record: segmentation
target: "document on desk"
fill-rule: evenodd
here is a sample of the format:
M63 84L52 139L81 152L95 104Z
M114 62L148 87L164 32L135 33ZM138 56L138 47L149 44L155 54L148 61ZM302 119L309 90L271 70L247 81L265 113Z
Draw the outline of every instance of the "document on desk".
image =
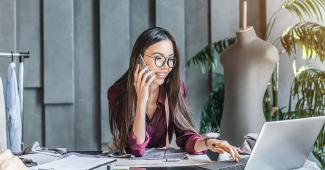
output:
M84 157L80 157L73 155L54 161L41 165L36 166L29 168L32 170L41 170L45 169L54 170L83 170L92 169L96 167L103 166L106 164L108 164L115 161L117 159L107 158L100 158Z
M153 160L135 159L118 159L116 163L114 163L114 167L121 167L119 166L126 167L169 167L188 166L196 166L204 164L212 163L212 162L206 154L202 154L204 155L189 155L189 158L187 159L183 159L179 161L171 162L166 162L166 160L162 159L157 160Z
M146 150L144 155L142 156L144 157L136 157L131 159L149 160L158 160L162 159L169 160L174 160L172 161L178 160L187 159L189 155L189 154L178 149L172 148L166 148L168 149L162 148L151 148Z

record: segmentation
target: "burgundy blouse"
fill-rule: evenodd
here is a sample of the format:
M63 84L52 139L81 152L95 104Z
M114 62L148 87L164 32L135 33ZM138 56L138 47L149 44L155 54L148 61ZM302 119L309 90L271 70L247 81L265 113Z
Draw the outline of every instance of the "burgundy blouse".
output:
M166 91L163 85L159 87L159 93L157 101L157 108L151 120L146 114L146 124L145 143L140 143L137 139L133 132L132 127L129 128L128 142L128 146L126 149L126 151L136 156L143 156L146 148L155 148L164 147L166 144L166 135L167 131L165 107L165 103ZM176 138L176 142L179 147L183 150L191 154L202 154L206 152L195 152L194 147L195 142L199 139L203 138L198 134L194 132L190 131L186 131L182 130L176 126L172 120L170 114L169 122L168 131L170 142L172 139L173 133L175 130ZM109 107L117 107L116 103L118 96L121 96L121 94L125 94L125 84L115 84L114 86L110 87L107 94L109 102ZM187 102L187 91L183 81L180 81L180 91Z

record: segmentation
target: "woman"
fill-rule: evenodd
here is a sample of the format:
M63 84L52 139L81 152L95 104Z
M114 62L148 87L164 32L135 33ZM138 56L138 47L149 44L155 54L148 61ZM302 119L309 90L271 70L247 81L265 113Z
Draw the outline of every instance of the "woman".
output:
M179 62L179 53L174 39L168 31L159 27L155 27L144 31L137 39L133 48L128 71L108 89L108 96L110 112L109 121L115 147L120 151L124 150L136 156L143 156L145 148L156 148L168 145L175 130L176 138L176 142L179 147L190 154L198 154L203 153L208 149L218 153L229 152L233 159L238 161L239 155L235 148L230 145L225 141L214 139L204 138L198 134L194 128L188 109L186 101L187 93L184 83L180 81ZM147 66L143 69L140 68L139 57L143 57L144 62Z

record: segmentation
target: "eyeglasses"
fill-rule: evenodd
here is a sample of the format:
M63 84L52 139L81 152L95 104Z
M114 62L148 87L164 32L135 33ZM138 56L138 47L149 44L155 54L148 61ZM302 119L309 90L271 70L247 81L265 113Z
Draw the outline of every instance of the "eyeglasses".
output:
M176 65L177 61L178 60L174 57L167 57L169 58L162 56L164 55L159 54L155 54L152 56L144 54L146 56L151 57L149 58L154 58L155 64L157 67L161 67L165 65L166 61L167 63L167 65L171 68L172 68Z

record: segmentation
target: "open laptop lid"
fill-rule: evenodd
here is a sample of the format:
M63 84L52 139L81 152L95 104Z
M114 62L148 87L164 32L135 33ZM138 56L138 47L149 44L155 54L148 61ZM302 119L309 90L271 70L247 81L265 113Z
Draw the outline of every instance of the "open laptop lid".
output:
M299 119L268 122L264 124L254 148L252 153L248 161L245 169L250 170L261 169L265 170L270 169L275 169L279 170L284 169L292 169L302 167L309 154L312 151L313 145L325 121L325 116L321 116L319 117L305 118Z

